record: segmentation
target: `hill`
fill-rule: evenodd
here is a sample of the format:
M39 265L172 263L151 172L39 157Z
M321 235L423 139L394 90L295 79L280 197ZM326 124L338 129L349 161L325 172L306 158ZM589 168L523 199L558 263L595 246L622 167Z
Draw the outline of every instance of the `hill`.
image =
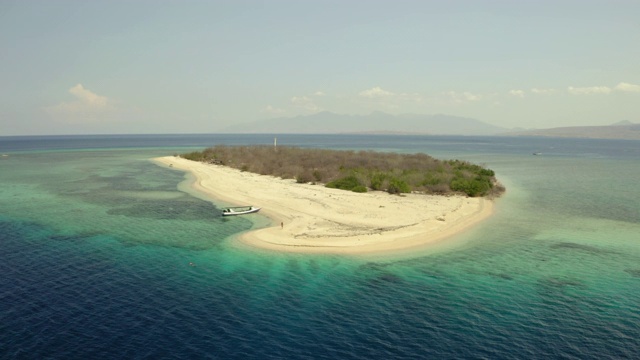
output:
M341 133L387 133L449 135L492 135L502 133L508 130L474 119L440 114L434 115L405 114L401 115L393 115L382 112L376 112L366 115L356 115L338 114L325 111L313 115L275 118L234 125L225 128L220 132L229 133L256 133L305 134L322 133L326 134Z
M640 140L640 124L632 123L628 121L623 121L605 126L587 126L565 127L561 127L546 129L529 130L523 131L505 133L504 135L515 136L533 136L556 137L587 138L612 139Z

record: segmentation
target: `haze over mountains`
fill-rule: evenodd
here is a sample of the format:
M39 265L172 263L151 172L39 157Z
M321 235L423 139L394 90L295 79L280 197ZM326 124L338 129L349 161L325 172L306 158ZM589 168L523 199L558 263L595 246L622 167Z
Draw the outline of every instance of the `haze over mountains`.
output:
M585 126L561 127L546 129L527 130L523 131L509 132L503 135L516 136L534 136L557 137L584 138L615 139L640 140L640 124L624 120L610 125L602 126Z
M640 124L627 121L621 121L610 125L600 126L585 126L561 127L546 129L509 129L493 125L476 119L442 114L430 115L411 114L393 115L382 112L376 112L366 115L355 115L339 114L326 111L311 115L291 117L283 117L238 124L221 129L221 133L267 133L290 134L337 134L342 133L383 134L411 134L444 135L486 136L495 135L518 136L534 136L613 139L640 139Z
M520 136L541 136L583 138L622 139L640 140L640 124L625 121L621 121L614 124L602 126L582 126L560 127L548 129L539 129L517 130L500 127L475 119L441 114L433 115L406 114L400 115L393 115L382 112L374 112L368 115L353 115L339 114L326 111L315 114L303 116L274 118L229 126L221 130L222 133L253 134L342 134L346 133L379 134L405 134L482 136L495 135Z
M440 114L434 115L405 114L401 115L393 115L382 112L376 112L366 115L354 115L338 114L325 111L313 115L275 118L230 126L221 131L227 133L295 133L300 134L323 133L327 134L344 133L389 133L447 135L493 135L505 132L509 130L474 119Z

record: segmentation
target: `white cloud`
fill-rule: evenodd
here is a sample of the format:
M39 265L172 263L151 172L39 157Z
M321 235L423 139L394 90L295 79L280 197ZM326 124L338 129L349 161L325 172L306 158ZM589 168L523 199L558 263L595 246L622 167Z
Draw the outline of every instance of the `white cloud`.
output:
M385 90L378 86L359 92L356 101L365 108L371 110L376 110L391 111L402 108L405 109L410 106L420 103L424 100L421 95L416 93L396 93Z
M106 108L108 104L108 98L97 94L83 87L82 84L78 84L68 90L68 92L76 97L77 101L67 102L63 102L55 106L50 108L51 109L61 112L75 113L79 112L96 111L102 110Z
M575 87L569 86L567 91L571 94L576 95L581 95L602 94L609 94L612 90L611 88L604 86L582 87Z
M360 92L359 95L363 97L370 98L378 98L391 96L395 95L394 93L384 90L381 88L376 86L376 87L366 90Z
M98 95L85 88L80 84L78 84L70 89L69 88L69 93L75 95L82 103L92 107L101 108L105 107L107 104L107 98L103 96Z
M274 107L271 105L267 105L267 106L259 112L264 113L265 113L273 115L278 115L286 113L286 111L282 109Z
M536 88L532 88L531 91L532 93L537 94L552 94L556 92L556 90L551 88L545 89Z
M97 120L110 111L114 110L110 100L107 97L96 94L88 89L84 88L82 84L77 84L67 91L77 99L69 102L63 102L53 106L45 108L48 113L53 116L60 119L73 122L80 122L93 121Z
M509 93L510 95L521 98L524 98L525 92L522 90L510 90Z
M396 96L399 101L406 102L421 103L423 100L421 95L417 93L401 93Z
M609 94L614 91L625 92L640 92L640 85L632 84L630 83L620 82L613 88L605 86L581 87L568 87L569 94L578 95L603 94Z
M471 101L477 101L481 99L481 95L475 94L473 94L469 92L463 92L463 96L464 96L466 100Z
M313 100L306 96L301 96L299 97L295 96L290 99L290 101L291 105L312 112L317 112L322 110L319 106L314 103Z
M617 85L616 84L615 90L619 91L628 92L640 92L640 85L638 85L627 83L622 82Z
M321 91L317 91L313 94L316 96L325 96L325 93Z
M451 102L459 104L459 103L468 102L478 101L483 97L479 94L474 94L470 92L466 92L466 91L461 93L453 91L449 91L444 93L449 99Z

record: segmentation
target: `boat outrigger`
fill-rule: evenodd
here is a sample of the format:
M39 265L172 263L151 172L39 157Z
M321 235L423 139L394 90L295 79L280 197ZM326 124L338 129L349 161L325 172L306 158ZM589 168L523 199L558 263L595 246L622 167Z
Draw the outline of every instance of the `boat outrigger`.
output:
M226 216L241 215L253 213L257 212L261 209L260 208L252 206L244 206L240 207L230 207L222 209L222 216Z

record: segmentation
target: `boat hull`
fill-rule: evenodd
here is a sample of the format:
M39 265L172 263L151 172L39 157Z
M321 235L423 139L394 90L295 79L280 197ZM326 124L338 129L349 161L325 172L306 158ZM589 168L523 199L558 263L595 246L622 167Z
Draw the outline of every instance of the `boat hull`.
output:
M249 207L236 207L226 208L222 210L222 216L233 216L249 214L258 212L261 209L256 207L251 206Z

